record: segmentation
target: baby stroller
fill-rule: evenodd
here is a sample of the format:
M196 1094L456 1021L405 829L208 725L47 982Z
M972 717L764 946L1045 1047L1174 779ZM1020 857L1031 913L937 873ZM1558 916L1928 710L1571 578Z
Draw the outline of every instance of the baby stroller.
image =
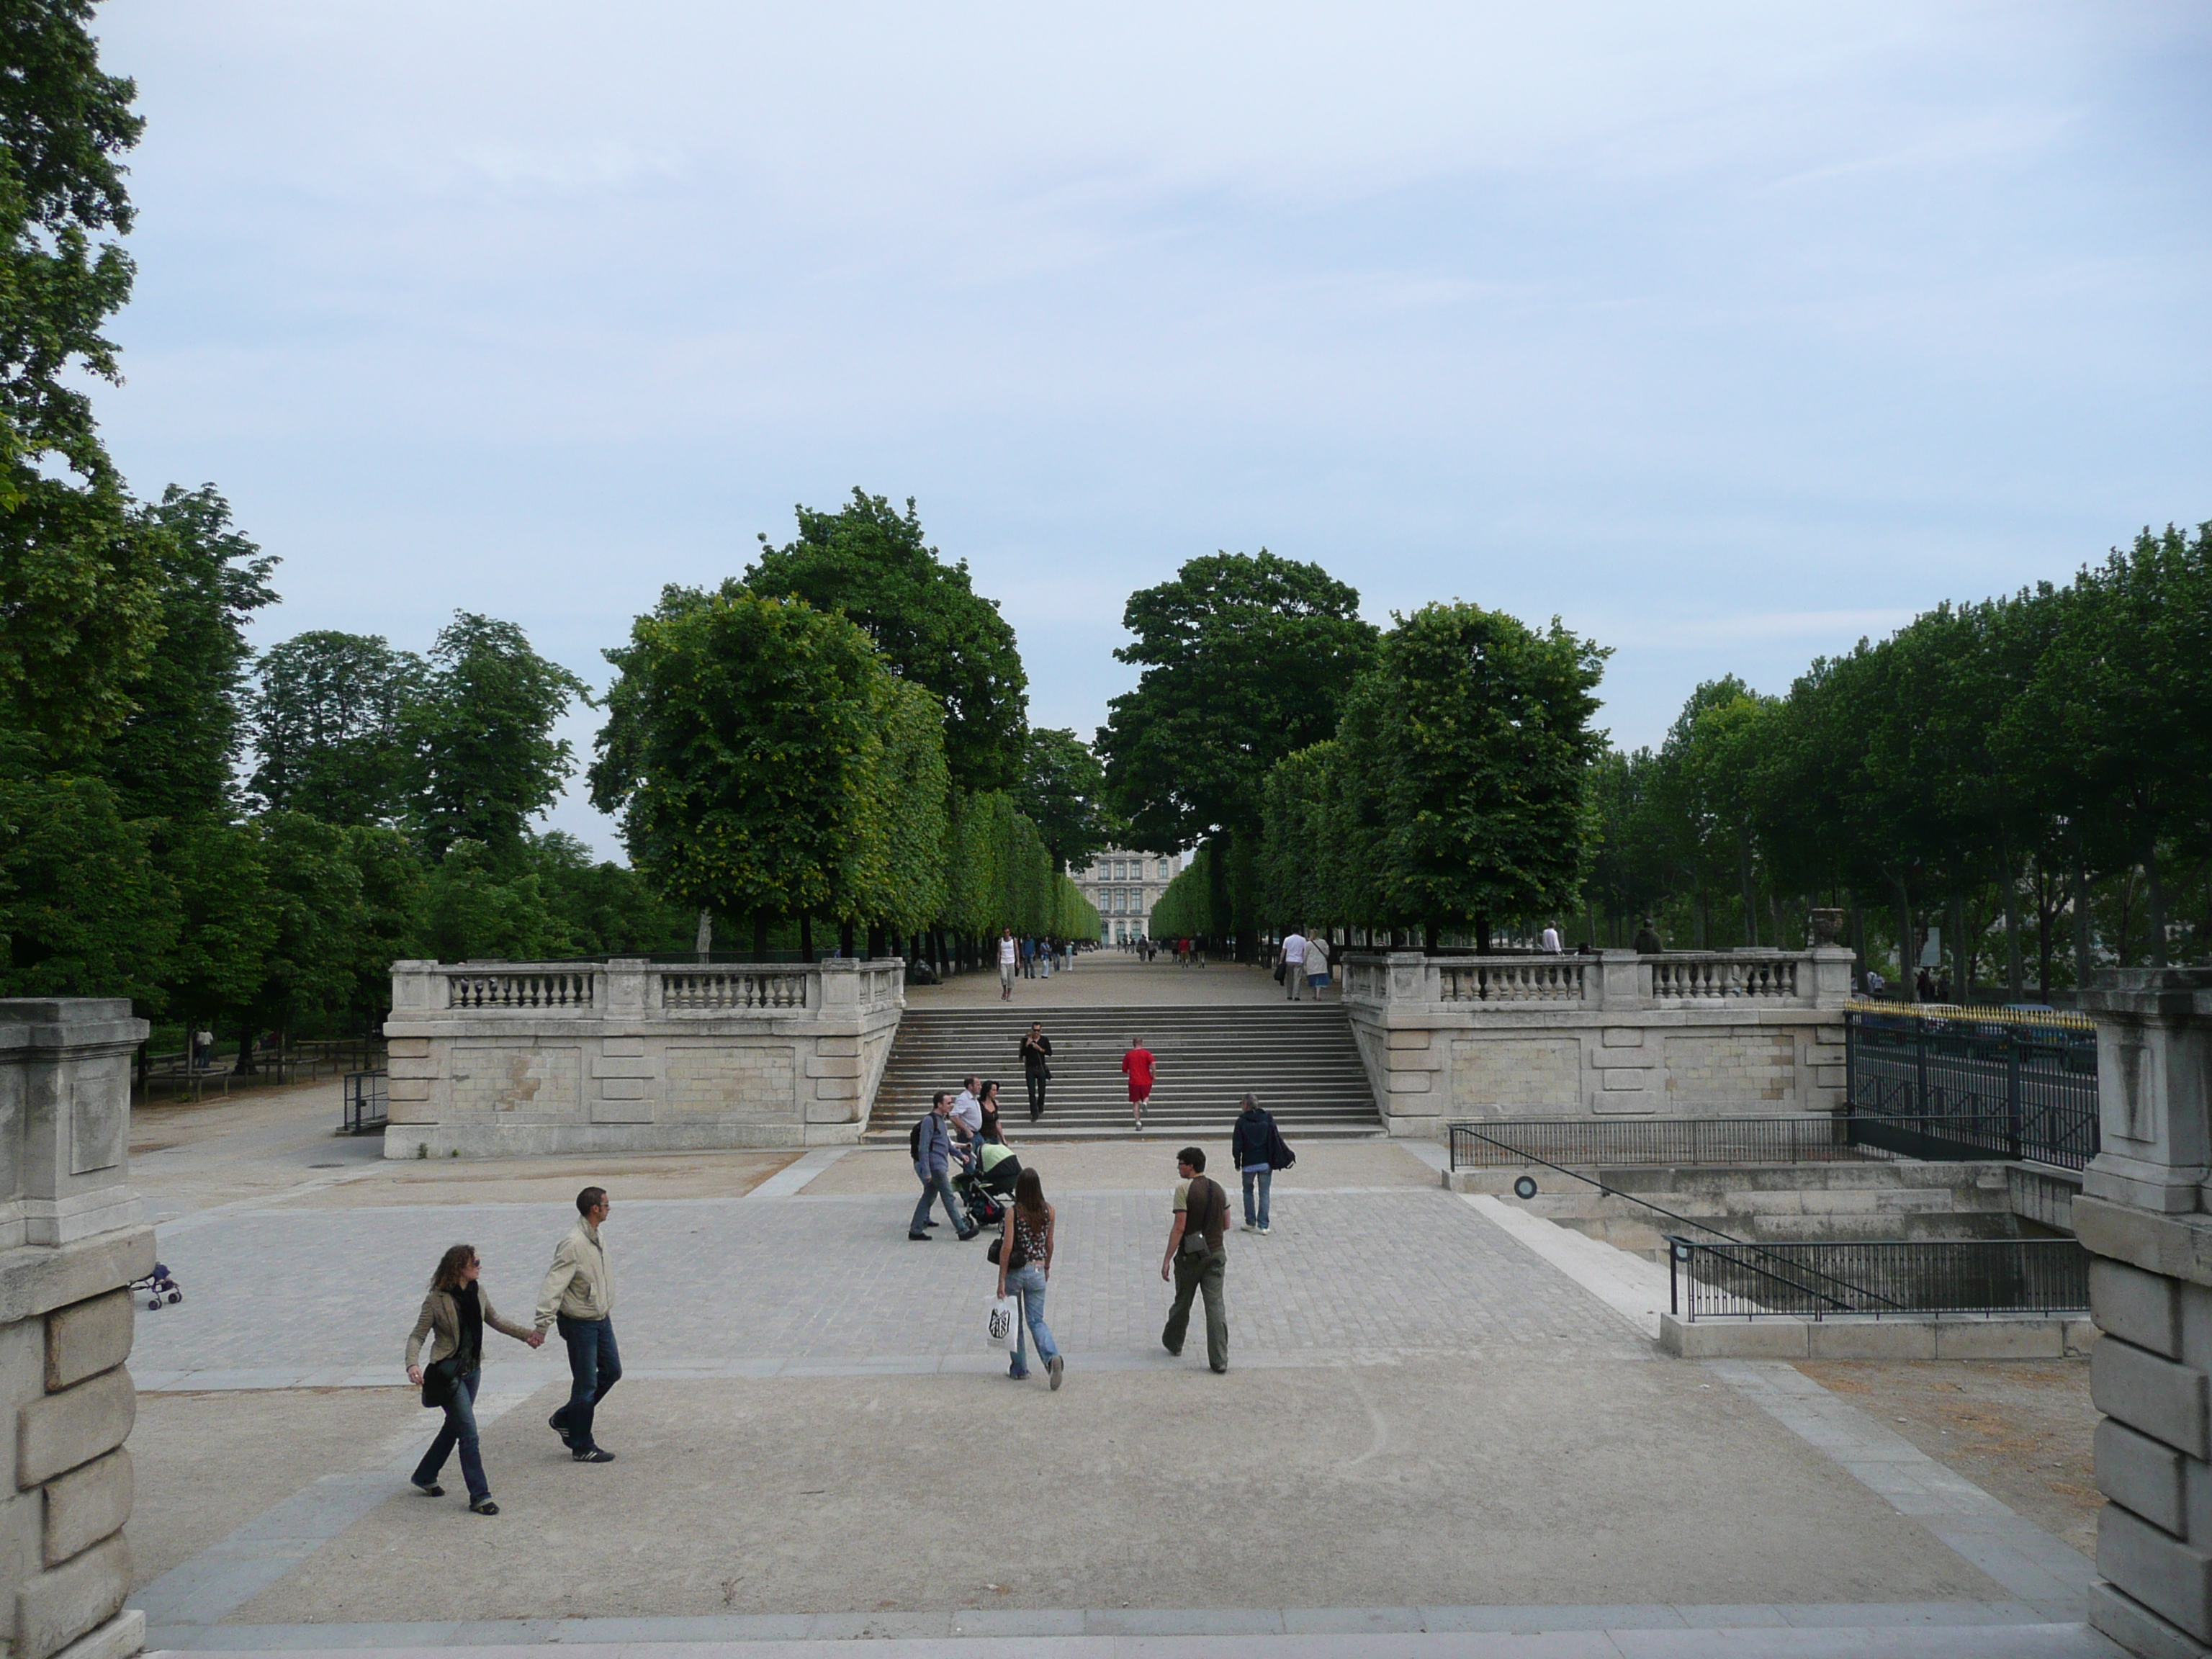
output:
M167 1266L157 1262L151 1274L131 1283L128 1288L131 1292L147 1296L146 1307L150 1312L158 1310L165 1304L176 1304L182 1301L184 1294Z
M965 1167L954 1184L974 1224L979 1227L997 1227L1002 1222L1022 1169L1018 1158L1001 1144L987 1142L979 1150L975 1162Z

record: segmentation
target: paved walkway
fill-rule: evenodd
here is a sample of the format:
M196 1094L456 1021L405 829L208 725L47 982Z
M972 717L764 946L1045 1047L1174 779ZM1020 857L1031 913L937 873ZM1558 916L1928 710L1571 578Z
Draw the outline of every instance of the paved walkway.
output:
M1271 1004L1285 1001L1285 990L1273 981L1271 970L1217 961L1205 969L1178 967L1165 957L1148 965L1116 948L1080 956L1077 969L1043 978L1016 980L1012 1004L1042 1009L1059 1007ZM908 986L908 1006L917 1010L1002 1005L995 968L954 975L939 986Z
M210 1206L211 1146L149 1183L188 1302L139 1322L139 1592L157 1646L226 1650L695 1644L763 1659L817 1639L871 1637L914 1659L1049 1647L1080 1659L1195 1653L1456 1655L2083 1655L2111 1651L2078 1624L2088 1563L1790 1368L1669 1361L1644 1337L1634 1279L1419 1180L1404 1147L1344 1147L1280 1189L1271 1236L1231 1237L1232 1370L1158 1351L1167 1193L1158 1145L1079 1150L1036 1149L1066 1229L1048 1312L1072 1364L1063 1391L1010 1382L980 1338L989 1272L978 1245L905 1241L910 1198L868 1152L710 1165L679 1185L680 1162L638 1161L678 1196L634 1199L611 1176L625 1377L601 1416L614 1466L574 1466L542 1422L566 1389L557 1362L493 1336L481 1414L500 1518L407 1493L403 1479L432 1427L398 1376L400 1346L437 1251L457 1237L478 1244L495 1299L519 1314L571 1211L546 1190L576 1176L491 1164L438 1171L308 1156L259 1125L240 1161L248 1195Z

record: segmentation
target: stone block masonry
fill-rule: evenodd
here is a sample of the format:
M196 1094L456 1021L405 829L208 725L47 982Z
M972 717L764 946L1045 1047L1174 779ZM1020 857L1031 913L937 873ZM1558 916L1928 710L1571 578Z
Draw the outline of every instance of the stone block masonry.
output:
M1412 951L1344 956L1344 1002L1387 1126L1396 1135L1440 1136L1449 1120L1523 1116L1768 1115L1839 1110L1844 1103L1843 1011L1849 996L1850 952L1832 948L1791 953L1760 950L1642 957L1621 951L1551 957L1431 957Z
M860 1139L903 1006L903 963L833 959L808 966L697 964L619 959L605 963L395 963L393 1011L386 1028L390 1055L388 1158L703 1150L839 1144Z
M143 1618L123 1609L132 1569L125 1528L131 1510L134 1474L125 1443L136 1417L137 1394L126 1365L132 1341L133 1304L126 1285L154 1267L154 1239L126 1183L130 1054L148 1030L123 1000L0 1001L0 1099L11 1108L0 1146L0 1395L10 1478L0 1489L0 1626L9 1659L125 1659L143 1647Z
M2207 1148L2212 1146L2212 970L2147 969L2109 973L2082 1000L2098 1026L2101 1147L2070 1206L2075 1234L2091 1255L2091 1310L2100 1333L2092 1360L2093 1401L2102 1416L2094 1443L2098 1486L2108 1501L2100 1514L2090 1622L2124 1648L2140 1656L2212 1656L2212 1216L2206 1203Z

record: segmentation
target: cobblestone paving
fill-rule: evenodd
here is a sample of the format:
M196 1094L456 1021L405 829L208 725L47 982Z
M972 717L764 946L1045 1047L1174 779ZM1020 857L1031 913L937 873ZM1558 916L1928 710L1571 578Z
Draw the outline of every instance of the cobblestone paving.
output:
M890 1196L623 1202L618 1194L607 1234L619 1289L616 1325L633 1375L761 1375L814 1367L933 1370L947 1362L986 1361L981 1308L993 1285L982 1242L959 1245L945 1227L927 1246L905 1239L911 1199ZM508 1317L526 1318L542 1268L570 1218L552 1205L445 1205L349 1210L242 1210L162 1242L162 1255L188 1290L185 1304L141 1316L133 1369L150 1388L273 1386L391 1381L430 1268L445 1243L466 1237L483 1253L492 1299ZM1269 1237L1232 1234L1228 1277L1234 1354L1249 1363L1299 1364L1538 1345L1560 1354L1641 1359L1650 1350L1620 1318L1447 1193L1418 1190L1303 1194L1281 1206ZM1070 1356L1155 1354L1170 1291L1158 1274L1169 1212L1161 1190L1060 1195L1062 1242L1047 1313ZM553 1345L534 1358L495 1335L487 1340L491 1365L555 1364Z

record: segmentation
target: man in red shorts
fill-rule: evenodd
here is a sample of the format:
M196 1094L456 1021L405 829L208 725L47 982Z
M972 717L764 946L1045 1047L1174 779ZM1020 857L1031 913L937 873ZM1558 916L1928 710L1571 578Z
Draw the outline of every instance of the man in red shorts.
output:
M1155 1073L1154 1055L1143 1046L1141 1039L1133 1037L1121 1063L1121 1067L1128 1079L1129 1095L1136 1130L1143 1131L1145 1108L1154 1084Z

